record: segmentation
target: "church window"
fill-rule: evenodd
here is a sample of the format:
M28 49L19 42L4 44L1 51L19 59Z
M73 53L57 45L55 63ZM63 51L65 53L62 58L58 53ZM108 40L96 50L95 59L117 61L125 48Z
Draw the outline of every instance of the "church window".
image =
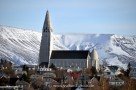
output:
M44 31L45 33L45 28Z
M43 32L47 32L46 28L45 30L44 28Z
M43 32L47 32L47 28L48 30L47 26L43 31Z

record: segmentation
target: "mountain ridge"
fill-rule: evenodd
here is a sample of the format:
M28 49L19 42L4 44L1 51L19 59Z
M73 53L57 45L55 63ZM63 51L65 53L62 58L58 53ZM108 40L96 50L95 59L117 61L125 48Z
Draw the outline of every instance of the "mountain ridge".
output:
M101 63L102 63L106 61L109 65L116 65L126 68L128 62L132 62L134 65L136 62L136 35L130 36L119 35L113 34L85 34L77 33L69 34L71 33L59 34L54 34L53 32L52 36L52 40L53 40L52 44L53 44L52 50L90 50L90 51L94 48L96 48L98 52ZM13 27L3 26L0 25L0 47L0 58L7 58L13 62L14 63L19 65L22 64L37 64L39 51L39 47L41 39L41 33L31 30L24 29L18 28Z

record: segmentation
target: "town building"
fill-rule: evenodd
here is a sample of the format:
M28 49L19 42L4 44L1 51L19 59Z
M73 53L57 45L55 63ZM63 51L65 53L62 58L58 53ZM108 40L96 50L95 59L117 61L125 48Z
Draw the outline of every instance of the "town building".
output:
M92 79L88 81L88 84L92 86L93 87L99 85L99 82L97 78L93 77Z
M133 78L136 78L136 67L131 67L130 71L129 76Z
M57 76L52 72L47 72L43 74L44 87L45 86L47 86L51 84L54 80L54 78Z
M30 88L30 84L27 82L22 80L18 80L17 79L16 84L19 88L19 90L30 90L27 88Z
M11 68L13 66L12 62L5 59L0 59L0 69Z
M105 77L109 78L112 77L116 76L116 73L119 67L115 66L107 66L106 68L105 66L104 72L103 72Z
M124 81L118 77L111 77L109 80L109 85L116 86L120 86L124 85Z
M37 73L42 75L43 74L47 72L52 72L52 69L50 68L46 68L45 66L43 67L38 67L37 69Z

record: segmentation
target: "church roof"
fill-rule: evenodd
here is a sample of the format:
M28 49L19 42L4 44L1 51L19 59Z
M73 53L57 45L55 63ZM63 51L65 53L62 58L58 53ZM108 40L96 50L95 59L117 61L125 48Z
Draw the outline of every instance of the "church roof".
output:
M85 51L77 50L79 51L75 50L62 50L58 51L60 50L54 50L56 51L52 51L51 58L52 59L86 59L89 53L89 51Z

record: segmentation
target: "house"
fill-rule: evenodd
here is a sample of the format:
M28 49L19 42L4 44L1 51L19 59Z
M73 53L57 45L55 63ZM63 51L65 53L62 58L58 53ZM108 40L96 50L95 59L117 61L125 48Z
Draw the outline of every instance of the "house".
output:
M15 70L15 74L18 75L28 74L27 73L26 71L23 71L19 69L17 70Z
M74 84L74 80L73 77L72 77L68 75L66 77L65 83L69 85L73 85Z
M42 75L43 77L44 85L47 86L51 84L54 80L54 78L57 76L52 72L47 72Z
M109 84L113 86L120 86L124 85L124 81L121 79L117 77L111 77L109 80Z
M90 77L86 75L81 75L78 80L78 84L83 85L88 85L88 83L90 79Z
M131 67L130 71L129 76L133 78L136 78L136 67Z
M43 79L43 76L41 75L36 74L33 74L30 76L30 80L33 82L39 78Z
M125 74L121 71L124 69L118 68L116 72L115 73L116 76L120 75L124 75Z
M94 77L92 79L88 81L88 83L94 85L98 85L99 83L98 79Z
M0 65L1 69L3 67L8 67L8 68L12 67L12 62L9 61L5 59L1 59L0 61Z
M93 77L92 79L88 81L88 85L90 89L88 90L101 90L99 81L98 80L96 77Z
M51 85L50 90L56 90L57 87L56 86L61 84L56 81L54 79L51 84L49 85Z
M38 65L37 72L37 73L42 75L43 74L47 72L51 72L53 70L50 68L46 68L45 66L43 67L39 67Z
M22 76L23 71L22 73L23 70L21 66L17 65L13 65L12 68L14 70L16 75L19 74L21 74Z
M124 84L124 81L117 77L117 75L122 74L121 71L121 69L119 67L115 66L109 66L105 68L104 73L104 77L108 78L109 80L109 84L115 86L120 86Z
M103 72L105 77L106 76L108 78L109 78L116 75L117 69L118 71L118 67L116 66L107 66L104 70Z
M37 67L37 65L26 65L28 68L28 70L35 70Z
M18 80L17 79L16 84L19 88L19 90L30 90L27 88L30 88L30 84L27 82L22 80Z
M31 75L31 77L30 77L32 80L36 78L41 77L43 78L43 81L45 85L46 86L52 82L54 80L52 79L56 77L57 76L53 73L55 72L50 68L46 68L45 66L43 67L39 67L38 66L37 71L39 75Z

